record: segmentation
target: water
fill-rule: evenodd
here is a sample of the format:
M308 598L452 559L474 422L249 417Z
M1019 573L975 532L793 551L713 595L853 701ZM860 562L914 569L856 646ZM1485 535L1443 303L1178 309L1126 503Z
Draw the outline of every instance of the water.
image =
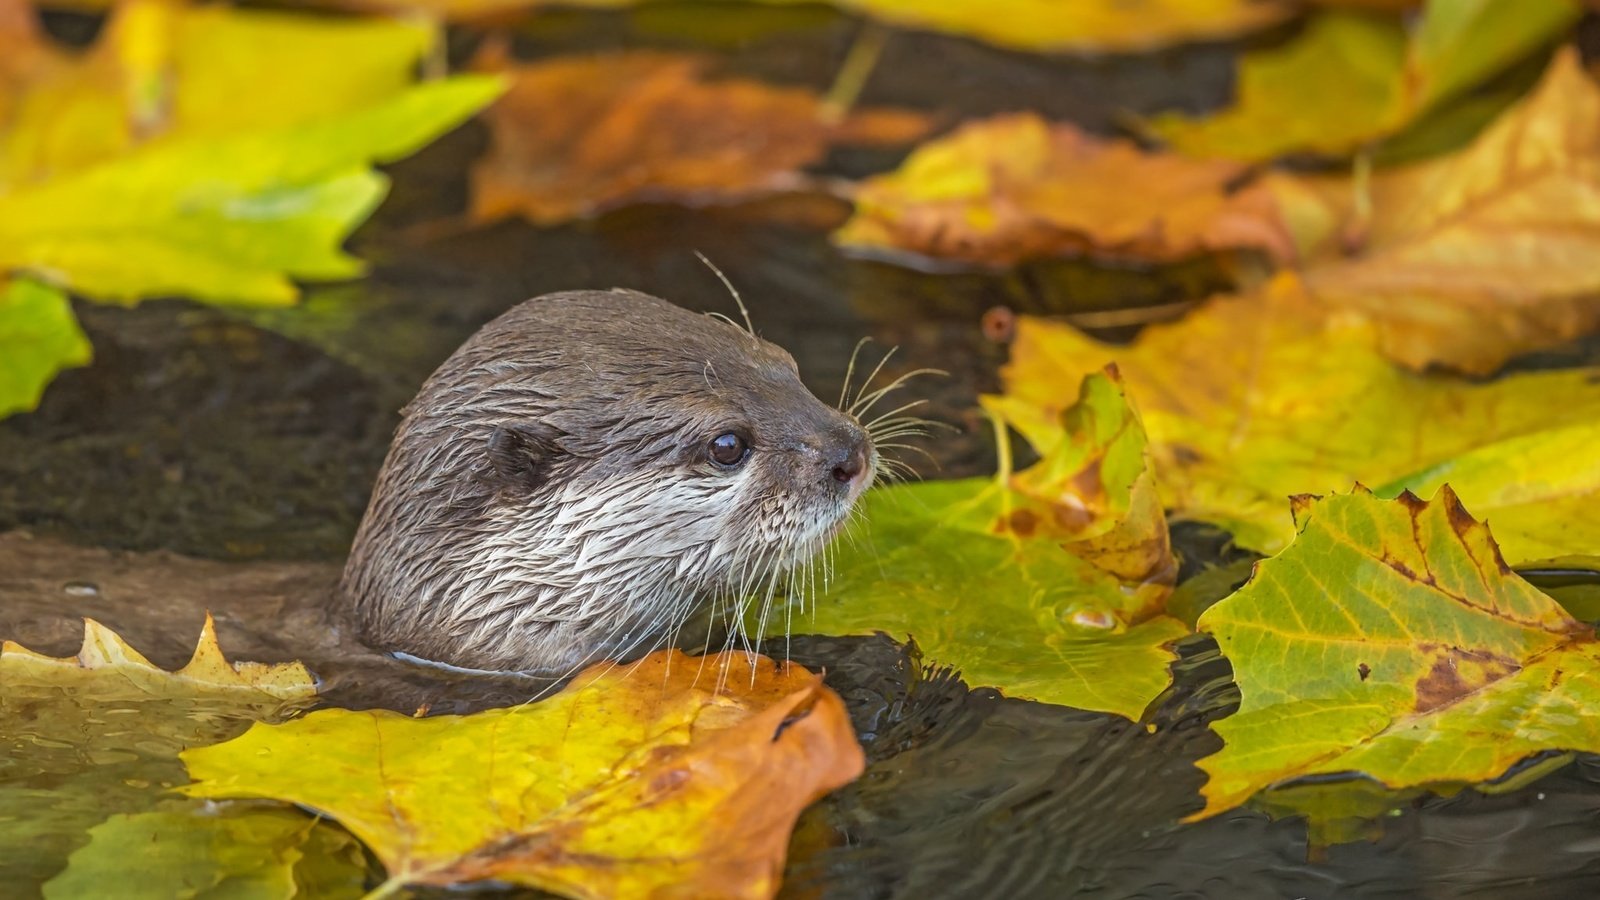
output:
M471 126L394 169L394 196L354 242L375 269L362 283L317 287L292 311L226 311L162 301L130 309L78 306L98 357L92 367L62 374L37 413L0 422L0 529L27 529L36 539L0 538L0 634L59 655L75 650L79 614L101 618L162 666L186 660L206 607L215 611L224 646L234 658L303 659L322 677L330 703L453 712L520 701L540 688L526 679L456 676L362 652L328 615L327 597L400 408L433 366L479 325L524 297L560 289L624 286L663 295L692 308L733 312L732 299L692 252L705 252L739 288L763 334L793 351L808 383L824 398L836 397L848 355L860 336L899 348L893 370L937 365L951 376L918 383L933 416L958 427L931 445L925 476L952 477L993 471L987 425L973 413L975 395L991 388L1004 353L979 327L986 310L1076 313L1136 304L1178 309L1224 283L1208 263L1148 270L1075 262L1031 266L1006 275L919 272L843 257L824 238L844 210L824 202L777 225L748 209L637 208L548 230L512 223L466 232L449 226L465 203L464 167L485 141ZM788 897L1180 897L1191 898L1588 897L1600 890L1600 761L1587 757L1516 792L1413 798L1384 819L1378 839L1309 852L1305 825L1240 810L1192 826L1175 823L1199 808L1197 760L1219 746L1206 724L1236 703L1226 664L1204 637L1186 642L1175 685L1142 724L973 690L885 637L796 639L794 657L821 668L848 703L871 760L864 777L808 811L795 838L784 891ZM1107 131L1123 112L1214 105L1226 98L1232 47L1212 46L1094 61L1013 55L956 38L896 34L863 99L939 110L957 118L1025 107ZM707 7L684 5L624 14L547 13L521 32L517 49L527 56L623 46L712 47L733 71L824 87L857 31L852 20L820 8L718 12L714 32L705 31ZM152 805L178 773L151 747L138 748L106 769L52 749L43 724L14 733L0 786L30 790L27 816L60 817L51 842L13 847L6 862L26 854L25 887L51 875L97 814ZM1177 535L1186 577L1237 558L1213 530L1183 526ZM823 168L846 176L892 164L882 153L837 153ZM103 793L90 809L66 799L74 778ZM1600 358L1593 345L1550 354L1555 363ZM454 56L470 52L470 36L454 36Z

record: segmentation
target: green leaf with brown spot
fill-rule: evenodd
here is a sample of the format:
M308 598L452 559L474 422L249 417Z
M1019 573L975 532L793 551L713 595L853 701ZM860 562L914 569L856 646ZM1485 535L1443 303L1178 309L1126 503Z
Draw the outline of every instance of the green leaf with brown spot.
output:
M1395 789L1480 782L1496 778L1528 756L1551 750L1600 751L1600 720L1590 713L1600 705L1600 644L1589 627L1508 569L1486 526L1470 517L1448 486L1427 503L1410 494L1386 501L1366 491L1295 502L1300 533L1283 553L1261 563L1249 584L1202 615L1199 628L1213 634L1232 664L1242 696L1240 711L1214 725L1226 746L1198 764L1208 775L1200 819L1233 808L1274 785L1309 776L1356 771Z

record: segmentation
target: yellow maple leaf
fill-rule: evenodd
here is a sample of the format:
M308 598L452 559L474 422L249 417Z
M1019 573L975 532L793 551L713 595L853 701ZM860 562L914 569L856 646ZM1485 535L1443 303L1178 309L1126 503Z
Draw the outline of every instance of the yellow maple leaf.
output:
M1271 182L1306 258L1305 282L1318 300L1365 313L1378 323L1384 352L1415 369L1436 363L1473 373L1490 373L1515 354L1552 345L1600 327L1600 126L1600 87L1584 72L1575 48L1557 54L1539 87L1457 154L1372 175L1370 179L1274 177Z
M1333 314L1308 296L1297 279L1285 274L1257 296L1217 298L1179 322L1149 327L1130 347L1103 344L1061 324L1023 318L1003 376L1008 396L1049 413L1072 403L1071 386L1088 373L1116 360L1149 434L1163 498L1174 517L1211 521L1232 530L1239 544L1268 554L1284 548L1294 533L1286 498L1300 493L1348 490L1357 480L1394 494L1405 488L1430 491L1447 478L1471 507L1492 521L1507 557L1518 562L1589 551L1600 538L1600 380L1595 369L1518 373L1485 384L1400 369L1379 353L1377 329L1360 314Z
M1039 257L1090 254L1170 261L1209 250L1256 248L1284 258L1293 253L1290 238L1279 222L1271 196L1260 188L1230 189L1245 173L1244 166L1224 161L1196 161L1171 154L1143 152L1129 141L1096 139L1070 124L1051 124L1034 113L1015 113L974 122L916 149L896 172L866 180L855 190L853 216L834 236L849 248L877 253L906 253L1000 267Z
M800 667L737 653L697 660L677 651L661 651L629 667L606 663L584 671L562 692L539 703L469 715L414 718L385 711L322 710L283 725L255 727L233 742L187 751L183 758L196 782L185 790L193 796L276 798L308 806L336 819L364 841L389 870L385 893L409 884L450 884L495 878L579 897L644 896L671 888L688 897L769 897L776 891L791 830L800 810L823 794L856 778L865 763L841 700Z

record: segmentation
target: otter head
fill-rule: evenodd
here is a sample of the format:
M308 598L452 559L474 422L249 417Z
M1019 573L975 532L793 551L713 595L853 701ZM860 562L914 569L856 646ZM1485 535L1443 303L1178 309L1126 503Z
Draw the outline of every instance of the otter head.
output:
M703 642L709 613L771 585L826 545L874 477L878 454L857 420L818 401L802 384L790 354L721 319L691 313L645 294L615 291L556 294L525 302L485 326L439 367L404 411L340 586L369 640L383 647L473 668L514 668L561 674L592 660L628 656L697 636L681 631L693 620Z

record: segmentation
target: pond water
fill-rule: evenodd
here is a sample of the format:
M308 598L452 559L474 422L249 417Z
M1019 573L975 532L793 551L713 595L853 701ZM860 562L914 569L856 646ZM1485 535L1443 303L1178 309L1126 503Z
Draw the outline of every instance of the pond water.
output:
M937 366L951 375L915 383L930 416L956 426L929 443L924 478L991 473L995 455L974 397L993 386L1005 349L986 338L979 319L992 307L1066 315L1115 338L1132 335L1133 323L1171 315L1226 282L1205 262L1147 270L1073 261L1031 266L1007 275L920 272L842 256L825 238L844 210L828 202L779 201L764 209L631 208L587 223L544 229L513 223L473 231L458 226L467 166L486 138L472 125L393 169L392 198L353 243L374 268L366 281L313 288L298 309L218 311L172 300L128 309L78 305L97 356L92 366L61 375L37 412L0 422L0 530L25 529L34 539L0 539L0 634L56 654L74 650L80 615L94 614L162 665L185 659L206 606L217 613L224 646L234 658L307 660L337 703L451 711L519 701L539 689L525 679L454 677L361 652L325 616L325 600L401 407L429 371L475 328L521 299L552 290L628 286L695 308L733 312L732 299L693 253L704 252L738 287L763 335L791 350L819 396L837 396L849 353L861 336L898 349L890 370ZM783 892L792 897L1190 897L1194 898L1585 897L1600 893L1600 760L1583 758L1518 791L1409 799L1380 820L1377 839L1310 851L1305 824L1240 810L1191 826L1177 821L1200 807L1195 761L1220 743L1204 726L1236 702L1226 664L1204 638L1185 643L1175 686L1139 723L967 689L957 674L925 669L913 651L887 638L800 638L791 647L796 660L821 668L847 701L871 761L864 777L809 810L796 834ZM1215 106L1228 97L1231 45L1084 61L1012 54L953 38L895 33L862 100L914 106L960 117L1028 107L1105 132L1126 112ZM638 13L546 13L520 30L518 52L528 57L627 45L711 49L732 72L825 87L857 32L857 22L821 8L743 11L707 26L705 6L673 4ZM92 823L107 810L51 810L50 782L74 769L15 741L0 780L31 785L29 814ZM135 809L179 773L141 771L136 752L107 775L106 804ZM74 843L66 836L48 846L12 846L0 864L19 873L23 896L57 869ZM1187 575L1235 558L1211 529L1183 526L1175 534ZM849 175L886 168L894 158L855 150L827 160L826 171ZM91 21L66 17L53 25L80 36ZM454 35L455 56L471 51L471 35ZM1594 345L1561 357L1600 360ZM1123 320L1099 312L1149 308Z

